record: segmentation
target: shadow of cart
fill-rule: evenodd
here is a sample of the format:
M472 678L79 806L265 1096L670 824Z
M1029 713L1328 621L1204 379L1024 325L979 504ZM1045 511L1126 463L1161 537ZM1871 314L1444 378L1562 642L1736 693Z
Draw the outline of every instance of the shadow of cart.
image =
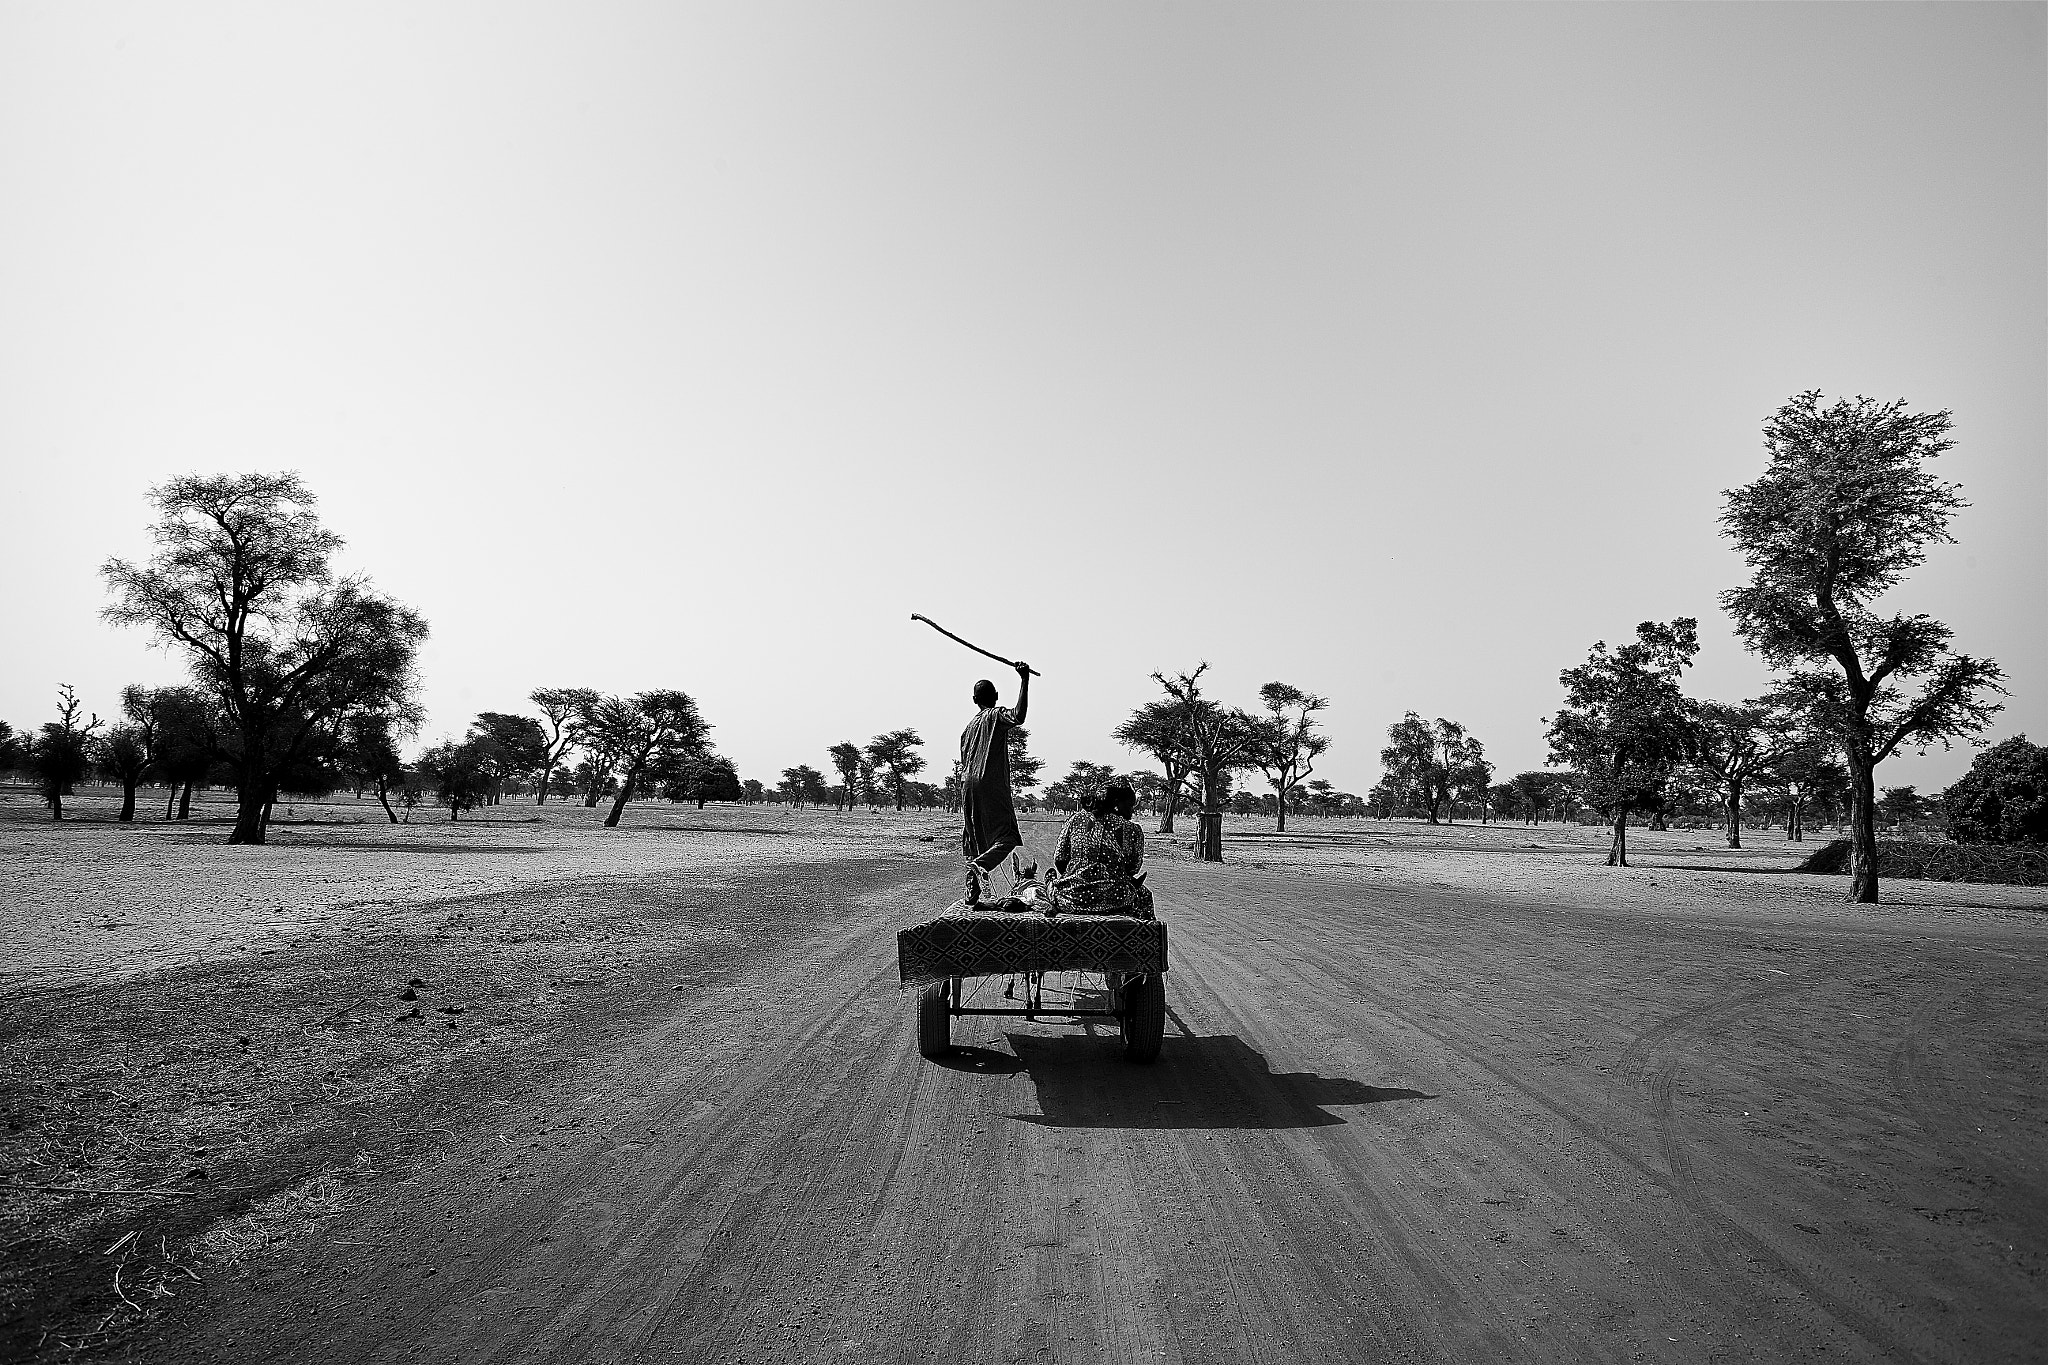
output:
M1272 1071L1264 1055L1235 1035L1170 1037L1156 1068L1133 1068L1122 1059L1113 1038L1074 1035L1052 1036L1012 1033L1005 1038L1036 1089L1040 1113L1011 1115L1022 1122L1062 1128L1191 1129L1287 1129L1339 1125L1348 1121L1330 1109L1407 1100L1429 1100L1437 1097L1414 1089L1376 1086L1350 1078Z

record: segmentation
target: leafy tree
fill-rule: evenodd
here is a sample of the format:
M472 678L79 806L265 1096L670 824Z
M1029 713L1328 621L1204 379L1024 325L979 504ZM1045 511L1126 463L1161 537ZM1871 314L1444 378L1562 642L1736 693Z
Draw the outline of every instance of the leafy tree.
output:
M451 822L456 821L461 811L474 809L487 801L497 776L492 757L483 743L472 737L459 742L445 741L423 752L417 765L421 776L431 783L436 800L449 808Z
M859 788L864 756L861 748L856 742L848 740L833 746L828 751L831 762L842 780L843 810L853 802Z
M1742 801L1750 785L1767 781L1775 767L1797 749L1802 739L1794 716L1767 697L1735 705L1706 701L1694 704L1692 764L1716 784L1716 793L1725 816L1727 847L1741 848Z
M548 725L537 793L537 805L545 805L551 780L569 750L576 744L576 719L601 699L596 692L586 688L540 688L529 694L529 700L539 708Z
M1113 731L1113 737L1126 747L1147 755L1160 765L1161 818L1156 832L1163 834L1174 832L1175 818L1180 802L1187 793L1191 778L1185 732L1189 719L1186 709L1170 696L1165 700L1155 701L1139 707Z
M1261 734L1251 758L1275 794L1276 832L1284 832L1288 806L1294 791L1314 772L1314 760L1330 748L1331 738L1316 731L1315 715L1329 706L1326 699L1276 680L1262 685L1259 697L1268 714L1261 719Z
M1951 837L1960 843L2048 844L2048 749L2028 742L2023 734L1989 747L1978 755L1965 775L1941 794L1940 801Z
M1118 778L1114 767L1083 760L1075 760L1067 774L1046 788L1046 803L1056 811L1069 812L1078 809L1091 793Z
M1484 746L1476 737L1467 733L1462 725L1439 718L1437 722L1439 769L1443 776L1446 804L1453 822L1459 801L1479 808L1484 821L1486 808L1486 795L1494 772L1493 765L1484 757Z
M782 770L782 780L777 787L789 796L794 805L799 809L807 802L817 804L823 800L826 786L823 774L808 765L799 765Z
M742 783L743 791L743 801L749 805L760 803L764 799L765 791L764 784L757 779L747 779Z
M652 765L666 765L704 752L711 726L703 720L693 699L677 690L642 691L629 699L608 696L579 714L578 740L593 756L606 755L606 774L616 770L618 786L604 827L616 827L627 802Z
M926 760L915 751L924 742L914 729L901 729L876 736L867 747L865 755L877 770L887 769L895 800L895 808L900 812L904 807L906 781L926 767Z
M1549 810L1562 783L1561 775L1540 770L1533 770L1516 775L1509 784L1515 794L1514 808L1530 825L1540 825L1542 815Z
M123 689L121 702L125 722L108 732L99 743L98 762L105 775L122 786L123 798L117 819L125 823L134 819L137 790L161 763L164 717L159 707L158 694L176 689L153 689L133 684Z
M657 785L661 795L669 801L694 801L700 810L711 800L728 801L742 800L745 794L733 760L708 749L699 753L683 754L667 761L650 772L650 781Z
M572 789L586 808L594 808L599 797L610 797L617 793L619 784L609 765L600 767L587 758L578 762L570 774Z
M1037 786L1044 762L1028 752L1029 732L1025 726L1011 726L1007 733L1007 746L1012 789L1017 792L1026 792Z
M361 575L333 579L328 560L342 539L319 525L312 494L294 473L179 477L149 492L159 519L151 531L159 549L145 566L111 558L101 570L118 601L102 613L114 624L148 626L166 647L184 653L199 687L219 699L226 724L222 744L235 768L238 808L230 843L263 844L266 815L284 775L323 743L331 742L342 717L353 710L389 710L403 706L413 691L413 666L428 629L417 613L373 591Z
M1202 695L1199 681L1210 665L1203 661L1192 671L1169 676L1155 672L1151 677L1165 689L1169 707L1176 716L1180 767L1199 784L1201 802L1195 855L1202 861L1223 861L1222 834L1223 803L1228 799L1231 775L1250 766L1262 734L1257 719L1240 709L1224 706Z
M390 795L404 786L406 776L394 733L402 724L408 733L412 726L389 713L362 712L350 716L344 723L336 756L339 768L357 785L358 793L364 786L372 790L392 823L401 822L391 806Z
M154 689L152 706L157 718L156 768L159 778L173 789L167 800L165 819L171 819L174 805L177 819L188 819L193 785L204 782L221 755L216 707L203 692L189 685Z
M1387 730L1389 742L1380 755L1386 788L1382 803L1388 807L1421 809L1430 824L1441 823L1439 816L1446 813L1455 821L1455 800L1464 799L1483 804L1485 790L1491 779L1492 767L1484 758L1484 746L1459 723L1440 718L1431 726L1412 710Z
M1610 866L1626 866L1626 820L1631 811L1652 811L1662 804L1664 787L1677 765L1689 756L1692 737L1692 712L1677 683L1698 652L1697 620L1679 617L1666 625L1648 621L1638 625L1636 640L1610 652L1604 642L1596 642L1586 663L1560 674L1567 703L1549 723L1550 761L1573 768L1579 797L1613 823L1613 839L1607 861Z
M1877 800L1877 812L1894 826L1920 819L1930 812L1932 803L1920 795L1913 785L1885 787Z
M1819 808L1840 803L1848 793L1847 769L1831 754L1832 745L1806 737L1775 764L1765 777L1770 789L1784 808L1787 841L1804 841L1804 816L1809 808Z
M1721 523L1751 569L1750 582L1720 597L1742 638L1773 667L1790 670L1784 693L1796 701L1809 723L1837 743L1850 775L1851 826L1850 901L1876 903L1875 772L1901 745L1948 744L1975 735L1999 708L1986 694L1999 693L2003 673L1994 662L1950 652L1951 629L1925 614L1881 616L1872 604L1924 560L1927 545L1951 540L1947 523L1964 505L1957 485L1941 483L1922 466L1951 448L1949 412L1911 413L1901 399L1881 403L1861 397L1822 409L1817 390L1783 404L1763 428L1769 466L1755 482L1727 493Z
M54 820L64 819L62 799L90 769L93 735L105 724L95 713L83 722L79 717L83 707L70 684L59 685L58 720L44 724L28 748L27 765Z
M486 802L495 805L510 785L530 775L539 775L550 766L553 743L539 722L528 716L486 711L478 715L470 727L467 738L478 745L490 771Z

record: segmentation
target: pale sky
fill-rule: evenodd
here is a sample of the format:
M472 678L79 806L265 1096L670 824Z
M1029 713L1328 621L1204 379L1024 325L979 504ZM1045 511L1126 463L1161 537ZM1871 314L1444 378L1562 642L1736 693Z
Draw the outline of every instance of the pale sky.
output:
M1147 673L1213 662L1216 696L1248 705L1269 678L1329 696L1327 778L1365 793L1388 725L1409 709L1466 722L1505 776L1540 764L1559 671L1648 618L1700 617L1705 645L1690 690L1733 701L1765 686L1715 602L1743 573L1716 526L1721 493L1762 471L1761 422L1798 390L1952 409L1959 446L1937 466L1974 504L1897 601L1953 624L1958 648L2002 662L2013 694L1991 737L2048 738L2048 344L2048 30L2042 5L1413 6L1116 4L531 4L0 5L0 451L10 517L0 544L0 716L25 729L48 719L61 681L106 715L123 683L176 681L175 661L99 621L102 560L148 553L146 488L183 471L301 470L356 568L428 617L426 741L544 685L691 691L747 777L825 760L829 744L914 725L942 774L985 664L906 618L914 611L1041 668L1030 724L1051 778L1077 757L1135 766L1107 731L1154 690ZM1939 788L1968 764L1967 750L1887 764L1879 781Z

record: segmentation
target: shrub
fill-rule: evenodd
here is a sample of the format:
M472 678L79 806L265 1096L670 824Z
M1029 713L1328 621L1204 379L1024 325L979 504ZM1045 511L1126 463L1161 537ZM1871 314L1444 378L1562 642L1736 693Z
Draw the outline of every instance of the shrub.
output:
M2035 886L2048 885L2048 851L2024 846L2000 846L1888 840L1878 842L1878 873L1880 877ZM1802 872L1839 875L1848 872L1851 841L1839 838L1819 848L1794 870Z
M1963 844L2048 844L2048 748L2030 744L2022 734L1982 751L1964 776L1942 793L1941 802L1951 837Z

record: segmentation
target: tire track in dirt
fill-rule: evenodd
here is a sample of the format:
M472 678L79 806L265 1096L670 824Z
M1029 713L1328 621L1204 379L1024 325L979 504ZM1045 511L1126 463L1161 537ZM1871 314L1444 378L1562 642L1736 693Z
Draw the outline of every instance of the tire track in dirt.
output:
M1669 1185L1705 1236L1701 1250L1726 1285L1742 1287L1768 1307L1770 1300L1747 1284L1748 1273L1728 1255L1727 1242L1743 1247L1751 1259L1784 1277L1832 1318L1856 1334L1873 1350L1917 1360L1931 1350L1934 1359L1954 1362L1963 1359L1938 1339L1908 1346L1913 1327L1901 1315L1888 1309L1872 1293L1820 1264L1811 1270L1795 1263L1745 1224L1724 1212L1702 1187L1675 1115L1676 1070L1683 1059L1680 1044L1713 1041L1728 1024L1750 1017L1769 1002L1811 988L1807 982L1792 979L1757 986L1716 1004L1681 1010L1636 1036L1625 1055L1624 1071L1647 1089L1659 1147L1671 1176Z

